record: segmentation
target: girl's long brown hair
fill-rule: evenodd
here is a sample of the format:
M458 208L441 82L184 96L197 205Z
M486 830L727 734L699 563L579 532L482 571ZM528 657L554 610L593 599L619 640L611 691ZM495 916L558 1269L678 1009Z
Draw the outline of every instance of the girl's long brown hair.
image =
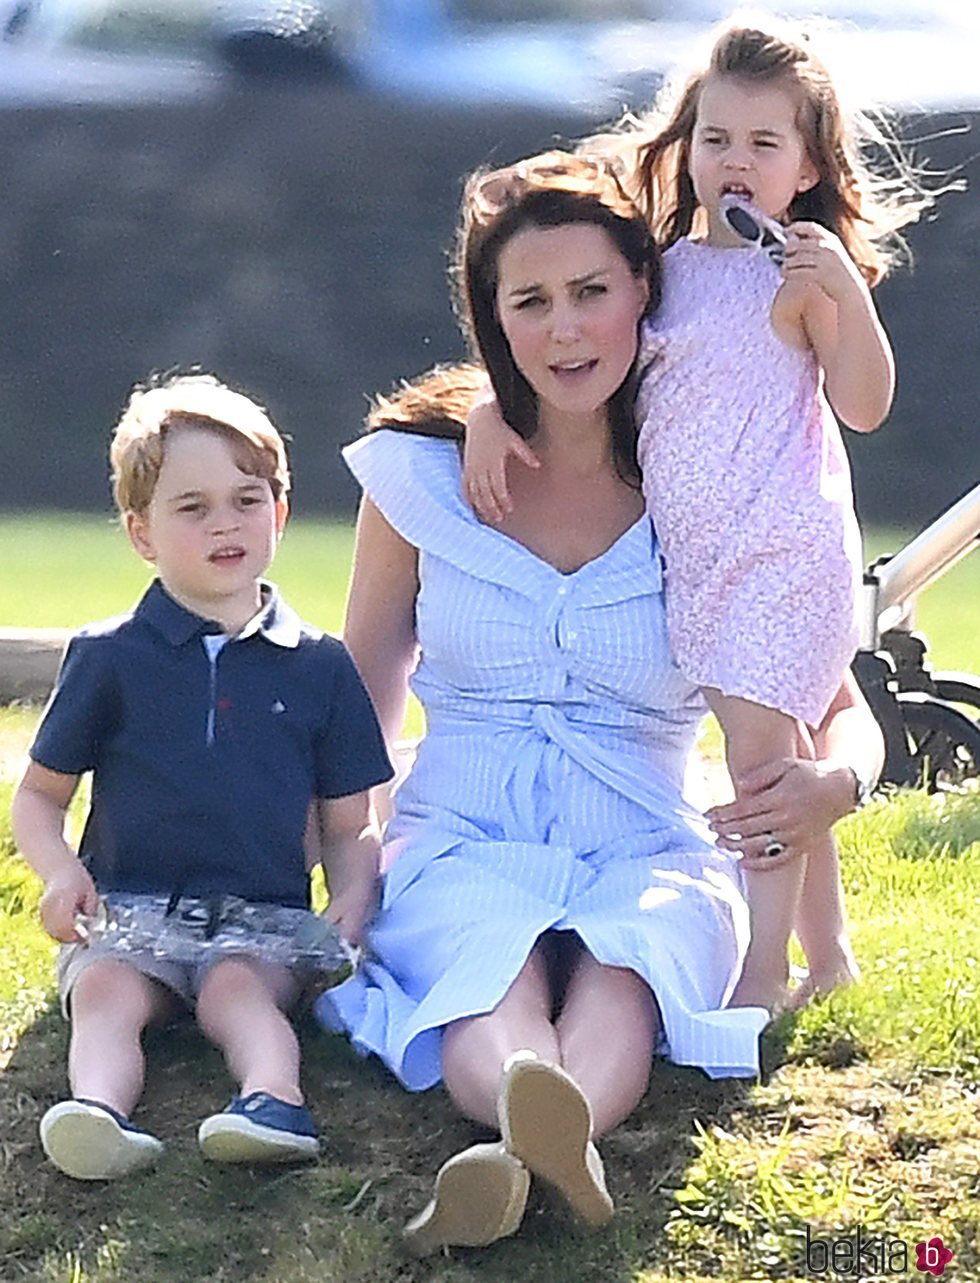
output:
M633 174L632 194L649 221L663 249L692 232L699 207L689 173L689 156L701 92L709 76L722 76L751 83L784 83L798 100L797 124L820 178L814 187L796 197L789 209L789 220L813 220L837 234L869 285L878 284L896 260L908 255L898 231L933 206L935 193L927 191L905 148L885 124L858 113L845 114L838 90L805 31L774 22L770 27L754 20L750 26L734 21L721 29L706 66L688 77L678 90L669 87L647 114L626 118L619 129L586 140L583 146L617 154L625 171Z

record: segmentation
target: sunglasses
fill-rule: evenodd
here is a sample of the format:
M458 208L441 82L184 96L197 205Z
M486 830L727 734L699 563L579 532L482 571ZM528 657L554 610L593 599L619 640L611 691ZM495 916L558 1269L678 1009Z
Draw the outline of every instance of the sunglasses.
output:
M470 186L470 198L477 210L485 216L495 215L517 203L530 191L556 189L572 193L593 194L598 186L613 185L617 197L624 201L628 199L623 189L615 162L599 157L558 152L550 152L512 166L482 174Z
M783 262L786 236L783 226L764 214L743 197L735 193L725 193L721 198L719 210L722 221L729 230L746 242L753 245L768 257L774 263L779 265Z

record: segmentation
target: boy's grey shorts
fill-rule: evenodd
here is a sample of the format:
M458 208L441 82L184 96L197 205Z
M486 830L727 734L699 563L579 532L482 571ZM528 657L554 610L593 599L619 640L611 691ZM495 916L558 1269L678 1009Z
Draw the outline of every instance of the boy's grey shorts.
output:
M109 958L130 966L139 972L159 981L190 1007L194 1006L207 973L222 959L219 955L194 964L175 962L148 952L129 951L124 954L99 940L89 944L75 943L62 945L56 961L56 975L62 1015L70 1019L70 993L82 972L98 961Z

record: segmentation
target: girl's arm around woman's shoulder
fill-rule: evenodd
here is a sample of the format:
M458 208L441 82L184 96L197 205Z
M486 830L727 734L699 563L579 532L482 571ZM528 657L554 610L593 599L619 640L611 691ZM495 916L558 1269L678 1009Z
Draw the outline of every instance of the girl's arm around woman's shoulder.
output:
M387 744L392 745L401 733L408 693L408 679L416 661L415 605L418 592L418 551L397 532L368 497L363 498L358 517L352 573L349 587L343 637L373 701Z
M800 222L789 226L784 268L784 306L797 306L801 328L823 371L826 396L839 419L855 431L870 432L879 426L889 412L894 394L895 373L892 350L866 283L837 236L815 223Z

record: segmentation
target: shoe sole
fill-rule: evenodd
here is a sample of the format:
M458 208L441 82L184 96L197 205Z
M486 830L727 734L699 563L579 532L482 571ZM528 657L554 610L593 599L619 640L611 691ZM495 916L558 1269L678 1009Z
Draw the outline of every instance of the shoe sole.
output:
M498 1104L499 1123L507 1150L523 1162L532 1173L557 1189L578 1217L594 1228L608 1223L614 1215L614 1205L606 1188L601 1158L590 1138L592 1122L589 1104L578 1086L559 1066L537 1059L522 1059L510 1065L503 1077Z
M282 1163L313 1160L319 1156L319 1142L316 1138L288 1135L274 1129L259 1126L243 1118L225 1114L219 1114L205 1120L198 1129L198 1144L203 1156L210 1161L226 1163Z
M406 1248L416 1256L424 1256L445 1246L485 1246L515 1233L523 1218L530 1182L527 1170L498 1143L473 1146L448 1160L437 1173L434 1197L423 1211L405 1226L402 1236Z
M64 1102L48 1110L40 1124L41 1143L45 1153L54 1165L66 1175L79 1180L111 1180L146 1169L153 1165L164 1152L164 1145L154 1137L141 1133L127 1132L110 1115L74 1102Z

